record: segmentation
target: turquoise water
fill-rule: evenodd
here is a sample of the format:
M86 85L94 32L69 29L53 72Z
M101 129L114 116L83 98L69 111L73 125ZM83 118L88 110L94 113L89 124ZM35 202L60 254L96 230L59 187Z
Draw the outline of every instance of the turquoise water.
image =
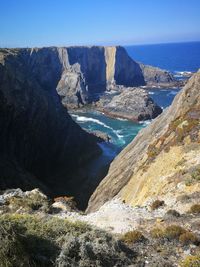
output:
M102 163L105 164L109 162L126 146L131 142L141 129L147 126L151 121L147 121L140 123L135 123L127 120L121 119L114 119L106 117L104 114L94 111L90 111L92 112L71 113L72 118L78 123L81 127L90 131L97 131L95 130L101 131L105 133L111 137L110 142L104 142L99 144L103 151L103 153L100 160L98 160L98 164ZM171 104L176 94L178 93L179 89L167 89L163 90L153 89L149 91L150 96L154 99L154 101L164 109ZM95 162L95 166L97 165Z

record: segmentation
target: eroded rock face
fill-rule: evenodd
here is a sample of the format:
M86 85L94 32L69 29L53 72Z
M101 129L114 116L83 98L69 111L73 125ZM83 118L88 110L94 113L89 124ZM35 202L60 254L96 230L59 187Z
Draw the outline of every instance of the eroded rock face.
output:
M0 52L0 158L0 185L1 189L21 187L23 189L29 189L35 187L40 187L46 192L54 194L60 194L65 193L76 196L79 190L73 185L78 183L80 188L84 183L84 179L88 178L88 173L83 171L89 160L99 154L100 150L96 142L96 138L82 130L71 118L61 103L60 99L55 89L60 79L63 69L68 64L67 59L62 53L62 62L61 59L60 50L56 48L42 49L1 49ZM85 175L76 175L79 170Z
M163 70L159 68L147 65L140 63L140 67L142 71L144 78L146 84L148 85L165 84L175 83L175 80L172 74L169 72L165 70Z
M167 205L176 205L176 200L185 195L189 195L200 191L200 187L198 175L200 167L200 120L200 96L199 92L200 88L200 71L192 76L181 92L176 96L171 106L167 109L147 127L139 132L137 136L116 158L111 165L108 174L102 181L93 194L89 202L88 211L93 211L97 209L104 203L117 195L128 204L134 205L145 205L158 198L164 200ZM184 202L179 210L184 209Z
M141 68L140 68L139 64L129 57L126 51L123 47L117 46L119 47L105 47L106 69L107 84L110 85L123 85L127 87L130 86L137 86L144 85L145 83Z
M117 117L127 119L134 121L137 121L153 119L159 115L160 113L161 115L162 110L153 100L153 99L149 97L148 92L143 89L139 88L133 88L127 87L129 88L123 88L122 92L111 99L111 101L104 101L106 102L101 101L99 105L99 109L105 113L107 115L111 117Z

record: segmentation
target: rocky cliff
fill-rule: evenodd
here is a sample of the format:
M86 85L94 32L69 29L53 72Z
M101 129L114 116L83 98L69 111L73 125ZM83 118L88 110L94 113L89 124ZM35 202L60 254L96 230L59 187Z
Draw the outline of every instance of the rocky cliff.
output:
M96 138L82 130L71 118L61 103L60 99L56 91L56 87L64 70L68 63L67 56L62 49L53 48L43 49L0 49L0 126L1 130L0 135L0 185L1 189L14 187L18 187L26 189L34 187L39 187L49 193L56 194L64 193L77 196L77 183L81 189L84 184L85 179L88 179L88 173L83 170L87 166L88 160L99 154L100 150L96 143ZM83 175L76 175L80 171Z
M57 89L58 94L61 96L63 104L68 107L77 107L77 103L80 106L98 99L100 94L108 90L115 88L120 85L127 87L140 86L151 83L164 83L173 81L173 77L167 72L156 68L143 65L138 63L131 59L124 48L119 46L107 47L93 46L91 47L54 47L25 49L19 49L20 54L26 55L32 65L32 69L35 73L36 77L43 75L43 78L40 77L46 84L51 83L52 79L49 74L48 65L50 64L57 78L54 82L53 87ZM34 66L38 66L39 64L42 66L36 69Z
M98 47L94 46L92 47L72 47L62 48L65 54L65 58L67 57L68 64L64 68L61 80L58 85L57 90L62 97L63 104L69 107L77 107L77 101L81 105L98 99L98 95L115 86L115 85L134 86L144 85L145 84L143 75L139 64L137 63L129 57L124 48L120 47Z
M139 205L145 205L158 198L164 200L168 206L182 205L183 210L187 208L186 202L180 201L184 196L188 198L195 197L200 190L200 155L200 97L199 93L200 87L200 71L191 77L186 85L175 98L172 105L167 109L146 128L140 131L136 138L123 150L111 164L108 174L102 181L93 194L89 202L88 211L93 211L100 207L102 204L116 196L119 196L125 202L134 206Z
M145 82L148 85L165 84L175 83L176 81L172 74L169 72L165 70L155 67L149 65L145 65L141 63L139 64L143 74Z
M107 95L101 98L97 105L98 110L99 110L108 116L113 117L122 118L137 122L139 121L153 119L162 113L162 108L157 105L149 95L147 90L141 88L131 87L127 87L120 90L122 91L112 96L112 94Z

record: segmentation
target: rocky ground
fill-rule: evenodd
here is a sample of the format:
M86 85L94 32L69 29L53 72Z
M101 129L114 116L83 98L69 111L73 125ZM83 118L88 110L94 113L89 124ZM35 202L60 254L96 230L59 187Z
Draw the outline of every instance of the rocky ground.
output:
M44 194L37 189L25 192L18 189L1 192L0 199L0 211L1 213L0 220L6 216L19 216L16 218L23 218L29 215L38 218L46 218L47 221L54 219L63 220L63 224L66 220L70 223L75 224L82 222L87 224L88 229L102 229L103 233L111 233L116 240L120 240L125 244L126 248L132 250L132 256L131 261L128 255L121 255L117 265L115 265L114 260L110 260L110 265L105 265L101 263L93 262L94 265L83 265L88 263L87 262L80 265L63 265L58 266L133 266L137 267L148 266L152 267L175 266L191 267L200 265L187 265L183 261L184 259L188 260L188 258L195 257L200 253L200 203L200 194L189 196L176 200L176 205L167 206L161 199L150 203L144 207L132 207L123 202L119 199L114 199L106 203L97 211L89 214L85 214L77 210L73 197L58 197L53 200L48 199ZM189 204L187 211L181 208L185 203ZM67 262L67 258L63 258L63 264ZM106 244L106 238L102 242Z
M28 216L32 216L33 224L42 218L47 222L59 223L61 227L59 231L67 231L65 235L72 230L64 230L63 225L67 223L77 227L87 235L88 232L94 231L93 236L88 238L92 238L90 242L97 242L98 238L97 229L101 229L101 242L103 242L104 247L108 246L108 241L105 236L112 234L113 242L122 242L125 248L120 251L121 255L116 262L113 257L119 252L117 247L113 247L112 256L108 257L109 265L100 261L91 260L91 255L87 256L82 252L81 263L76 262L72 255L68 254L64 257L66 253L63 247L57 260L59 264L55 266L132 266L138 267L143 266L157 267L169 266L179 266L188 267L199 266L199 258L195 259L200 252L200 204L200 194L195 195L176 200L177 205L169 206L160 199L152 202L145 207L132 207L123 202L119 199L113 199L102 206L98 211L88 214L78 211L72 197L58 197L53 200L48 199L44 194L37 189L25 192L19 189L1 192L0 199L0 220L14 220L19 223L21 219L27 225ZM71 241L66 245L70 250L76 245L72 239L78 234L75 232ZM179 202L189 204L187 212L180 207ZM187 261L194 258L198 265L188 265ZM77 242L86 242L80 238L84 238L81 236ZM98 245L99 254L104 252L100 252L102 248ZM40 221L40 228L45 223ZM0 258L1 256L1 245L0 247ZM110 243L111 248L114 245ZM90 263L94 265L86 265ZM93 247L93 254L95 252ZM39 251L36 253L43 253ZM85 227L83 231L82 227Z

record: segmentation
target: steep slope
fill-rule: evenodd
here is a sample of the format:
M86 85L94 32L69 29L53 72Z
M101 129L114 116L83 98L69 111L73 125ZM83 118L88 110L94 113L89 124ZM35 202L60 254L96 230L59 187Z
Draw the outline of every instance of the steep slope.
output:
M71 118L61 103L60 99L55 89L61 76L63 68L68 62L61 54L59 49L55 48L42 49L0 49L0 126L1 130L0 135L0 189L15 187L19 187L25 189L36 187L42 188L47 192L54 194L63 193L77 195L78 191L76 184L79 184L79 190L84 184L84 179L88 178L88 173L83 171L90 158L90 160L100 153L100 150L96 143L96 138L83 131ZM78 171L85 174L81 176L77 176Z
M200 94L200 71L192 76L184 88L175 98L172 105L167 109L146 128L140 131L136 138L123 150L111 164L108 174L102 181L93 194L89 202L88 211L94 211L107 201L118 195L127 203L134 205L145 205L158 197L173 205L178 198L182 196L195 194L200 191L200 156Z

